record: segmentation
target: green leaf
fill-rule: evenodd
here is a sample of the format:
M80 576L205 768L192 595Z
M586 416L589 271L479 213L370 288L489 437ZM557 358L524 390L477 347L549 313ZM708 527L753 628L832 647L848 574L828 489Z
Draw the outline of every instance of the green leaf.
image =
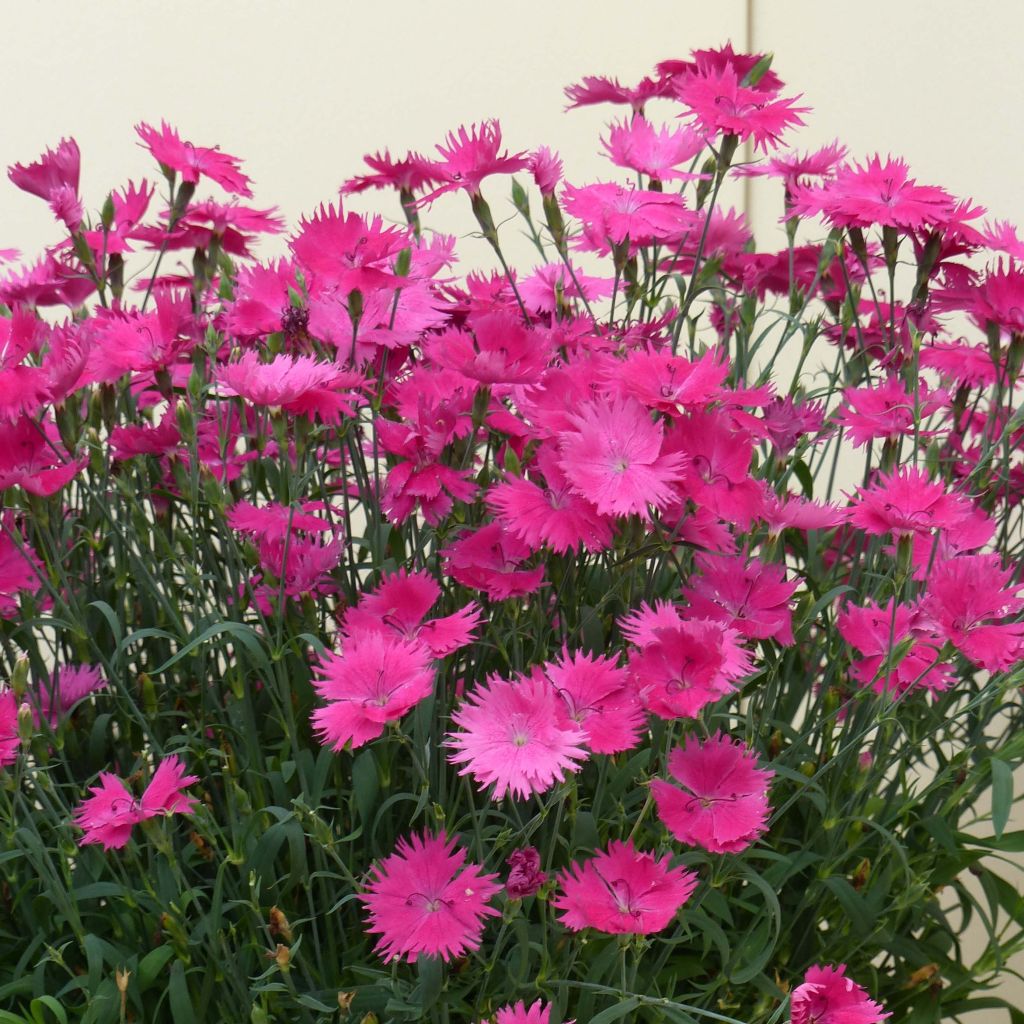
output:
M68 1019L65 1010L56 999L48 995L44 995L32 1000L30 1004L30 1011L34 1020L41 1024L46 1024L47 1018L43 1011L44 1007L50 1011L61 1024L67 1024Z
M640 1004L640 1000L636 996L631 996L616 1005L605 1010L590 1018L590 1024L609 1024L614 1021L620 1020L628 1014L633 1012Z
M992 775L992 817L993 827L996 839L1000 839L1008 821L1013 801L1013 783L1012 772L1009 766L999 759L990 758L990 764Z
M184 964L179 960L173 964L171 968L168 992L171 1011L171 1015L176 1024L199 1024L192 1003L185 974Z
M169 944L164 944L154 949L144 956L137 966L137 982L140 991L145 991L157 978L160 973L174 954L174 948Z

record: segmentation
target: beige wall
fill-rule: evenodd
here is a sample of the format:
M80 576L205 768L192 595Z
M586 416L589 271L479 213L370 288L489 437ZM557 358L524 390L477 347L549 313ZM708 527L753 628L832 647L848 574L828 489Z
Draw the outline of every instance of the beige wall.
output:
M988 206L993 215L1024 223L1024 195L1019 184L1024 158L1024 78L1018 61L1024 26L1023 0L860 0L849 4L826 0L643 0L517 0L513 3L472 0L379 0L374 4L321 0L288 3L263 0L8 1L2 5L5 44L0 66L0 164L30 161L63 134L77 137L83 153L83 195L96 210L108 189L153 172L148 155L135 145L134 123L166 117L188 139L244 157L260 205L279 205L289 221L335 195L341 180L360 171L362 153L386 147L427 151L458 124L498 116L513 150L546 143L563 150L570 180L587 182L611 171L596 151L608 107L563 113L562 87L588 74L611 74L631 82L649 71L656 61L727 41L776 53L775 69L815 109L798 141L803 149L840 137L856 156L890 152L906 157L919 181L939 184ZM44 204L4 183L0 187L0 248L14 246L31 255L60 237ZM751 191L751 212L759 237L768 239L779 213L777 194L758 184ZM430 220L451 232L473 229L460 196L440 202ZM480 244L463 244L466 260L491 260ZM511 244L517 257L530 259L527 246ZM397 204L384 197L384 209L398 217ZM500 216L502 195L491 200Z

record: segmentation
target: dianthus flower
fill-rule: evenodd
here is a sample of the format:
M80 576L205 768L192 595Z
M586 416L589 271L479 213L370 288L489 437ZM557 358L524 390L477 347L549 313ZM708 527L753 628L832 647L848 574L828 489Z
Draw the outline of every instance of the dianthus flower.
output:
M421 645L383 632L369 631L348 638L341 654L325 653L316 667L317 675L313 680L314 689L329 703L313 712L312 722L319 735L339 751L349 742L354 750L382 734L387 723L398 720L433 691L434 677L429 649Z
M688 736L683 745L673 750L668 759L668 772L679 785L656 778L650 784L659 815L665 826L680 842L716 853L736 853L749 847L768 827L768 785L774 773L757 765L757 756L740 742L719 732L702 743L696 736Z
M803 983L794 989L790 998L790 1024L877 1024L891 1016L882 1006L871 999L866 990L845 976L846 964L841 964L836 967L816 965L809 968L805 975Z
M488 902L501 890L494 874L484 874L479 866L465 863L466 853L443 833L437 836L424 835L399 840L396 851L372 868L370 881L359 898L368 911L369 932L380 935L376 949L387 961L402 957L412 964L422 955L449 960L479 947L486 917L500 915Z
M538 1000L528 1007L523 1000L498 1009L494 1018L495 1024L554 1024L551 1020L551 1006L544 1004L542 1000ZM565 1024L575 1024L575 1021L569 1021Z
M875 224L904 230L938 227L949 221L956 211L956 200L941 187L919 185L909 174L909 169L905 161L890 157L884 161L876 154L863 165L852 162L835 168L833 179L818 185L796 185L792 190L792 214L800 216L820 215L834 227L869 227Z
M371 188L378 189L390 187L410 195L438 182L439 176L434 164L419 153L409 152L402 158L394 158L387 149L382 153L364 155L363 161L373 173L353 177L346 180L340 190L342 195L359 193Z
M558 455L551 442L544 441L536 451L536 466L543 478L541 484L522 477L508 476L505 481L492 486L485 496L488 506L507 530L534 550L540 550L545 544L554 552L578 551L581 547L593 552L605 550L612 542L612 526L609 518L600 514L591 502L574 491L558 463Z
M471 774L482 788L494 784L493 799L499 800L509 793L524 800L532 793L542 793L564 780L566 771L575 772L587 757L585 732L570 717L550 682L540 673L507 680L494 676L470 693L451 717L459 731L448 734L447 742L455 751L447 757L451 763L462 765L459 775Z
M585 76L581 83L568 86L564 91L569 103L566 110L601 103L621 104L630 106L634 113L640 113L649 99L671 95L671 84L665 79L642 78L636 86L622 86L617 79L604 76Z
M637 851L631 842L615 842L584 864L574 863L559 876L561 891L552 905L563 914L559 921L574 932L589 927L608 934L652 934L665 928L695 889L698 879L696 874L681 867L670 868L668 855L659 860L651 853Z
M628 672L617 665L612 657L577 651L571 654L564 649L559 659L544 664L543 671L565 704L568 714L584 731L588 748L595 753L612 754L635 747L639 743L645 720L635 687L631 685Z
M540 854L534 847L526 847L514 850L508 858L509 873L505 888L506 893L510 899L521 899L537 892L547 879L546 873L540 870Z
M198 781L198 777L184 774L185 767L177 756L172 755L162 761L139 799L135 798L124 782L115 775L106 772L100 773L100 785L89 788L93 795L82 802L75 814L75 824L85 832L81 844L100 843L105 850L123 847L129 842L133 825L156 816L175 813L192 814L198 801L183 792L186 787Z
M20 742L18 732L18 705L16 697L12 691L4 689L0 691L0 767L15 763Z
M467 587L480 590L493 600L498 601L524 596L537 590L543 581L544 565L530 568L524 564L531 554L530 548L497 521L464 533L441 552L447 572L458 582Z
M78 702L107 685L100 668L94 665L62 666L54 670L48 679L38 684L28 696L33 706L33 716L37 724L42 719L47 720L52 728L56 726L60 715L68 713Z
M434 364L454 370L465 377L486 384L532 384L538 380L550 359L552 348L550 333L544 329L524 326L522 318L503 311L470 317L468 330L452 328L434 336L424 346L424 354Z
M848 522L873 535L891 534L896 538L930 533L934 530L946 530L955 535L959 526L971 517L973 507L968 499L948 491L944 482L930 480L925 469L904 467L889 475L880 474L868 488L859 488L847 513Z
M836 421L843 425L854 446L859 447L875 439L895 439L914 432L916 405L919 422L948 403L948 396L942 391L930 391L924 382L920 383L915 397L908 394L902 381L895 375L890 375L884 382L868 387L844 389L843 405L835 415ZM917 436L926 439L935 435L935 431L919 430Z
M79 195L80 163L80 150L75 139L62 139L54 151L49 149L35 162L28 165L14 164L8 168L8 177L17 187L46 201L57 218L61 220L72 233L78 231L85 213Z
M446 136L445 144L435 146L442 158L432 165L433 172L443 183L424 197L421 202L430 202L444 193L461 189L473 196L479 195L482 181L492 174L510 174L529 167L529 156L523 152L512 154L501 152L502 136L499 122L494 118L468 129L464 126Z
M940 559L927 572L927 591L921 603L921 609L936 632L951 643L972 662L989 671L1000 671L1012 667L1024 654L1024 622L1002 622L1009 616L1017 617L1024 607L1024 598L1019 596L1024 584L1012 582L1013 571L1002 567L998 554L961 555Z
M601 139L607 154L615 166L634 170L658 181L683 181L701 177L699 173L679 169L679 165L691 163L706 147L706 139L701 133L685 126L670 130L667 126L658 131L646 118L635 117L628 121L610 125L608 139Z
M813 152L803 153L793 152L778 154L759 164L746 164L738 166L733 173L740 177L775 177L783 180L788 198L797 186L809 184L807 178L825 178L831 175L837 164L845 157L847 150L838 140Z
M426 570L409 573L403 567L395 573L385 576L371 593L362 593L357 604L344 612L342 631L348 635L369 631L398 636L426 647L433 658L442 658L469 644L475 637L482 615L480 607L472 601L450 616L425 621L427 614L441 596L441 588Z
M564 188L564 204L567 212L582 222L584 236L576 242L577 248L595 251L602 255L609 254L613 246L620 246L628 240L630 256L646 245L667 244L689 229L690 224L684 202L679 195L623 186L615 183L596 183L578 187L566 184Z
M682 478L682 458L676 454L664 454L662 450L664 433L661 423L652 421L649 412L633 398L589 403L569 419L573 428L562 433L559 444L560 452L559 466L575 491L594 505L598 513L617 516L636 514L645 520L650 518L649 507L662 508L673 498L673 485Z
M862 656L850 666L850 676L864 686L871 686L875 692L901 695L913 688L940 691L948 689L953 680L951 667L938 659L943 639L936 634L919 610L890 600L883 608L870 601L864 608L846 604L837 617L836 626L842 638Z
M181 174L182 181L197 185L201 177L206 177L220 185L226 191L251 198L252 193L248 186L251 179L241 173L239 158L220 152L218 147L201 147L182 140L175 129L162 120L159 130L143 122L136 126L136 131L145 146L162 166Z
M0 521L0 618L9 619L19 614L19 593L33 594L38 590L40 579L45 579L45 575L37 557L27 542L13 526L13 518L6 513Z
M672 83L675 97L690 108L693 127L709 135L721 133L734 136L741 141L753 139L755 146L765 151L778 144L784 131L790 127L804 125L801 115L812 108L795 106L800 97L780 98L763 88L744 86L734 67L725 67L720 70L710 69L673 77Z
M278 355L267 363L261 362L257 352L251 350L243 353L237 361L221 365L215 374L222 394L240 397L253 405L280 409L293 415L311 418L316 417L328 423L339 424L344 416L353 416L364 380L362 375L336 364L321 362L311 357Z

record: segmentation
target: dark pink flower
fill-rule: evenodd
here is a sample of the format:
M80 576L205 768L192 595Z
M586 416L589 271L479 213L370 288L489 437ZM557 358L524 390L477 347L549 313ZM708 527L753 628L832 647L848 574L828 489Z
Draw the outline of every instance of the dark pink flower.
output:
M0 618L9 619L18 615L20 606L19 594L36 594L41 579L45 579L44 571L37 557L18 529L14 527L14 522L10 514L5 513L0 522Z
M631 842L614 842L583 864L574 863L558 877L561 891L552 904L561 913L560 922L575 932L590 927L608 934L651 934L662 930L668 925L696 887L698 879L697 874L681 867L669 868L669 857L658 859L651 853L637 851Z
M401 159L391 157L390 152L386 150L382 153L364 155L363 160L373 173L356 176L345 181L340 190L342 195L354 194L370 189L393 188L399 192L411 195L441 181L433 162L418 153L409 152Z
M182 140L175 129L162 120L159 130L145 123L136 126L136 132L144 145L161 165L180 174L184 182L197 184L202 177L207 177L229 192L251 198L250 179L241 172L239 158L220 152L219 147L207 148Z
M340 752L349 742L354 750L381 735L386 725L401 718L414 706L433 692L435 678L429 651L422 645L380 632L371 631L348 638L341 654L326 652L317 664L313 687L328 704L313 711L312 722L321 739Z
M930 480L925 469L904 467L888 475L880 474L868 488L859 488L847 513L847 521L873 535L891 534L896 538L918 534L930 534L935 530L951 531L955 535L957 528L972 516L973 507L969 500L948 490L943 482Z
M495 1017L495 1024L551 1024L551 1006L544 1004L542 1000L538 1000L528 1007L523 1000L512 1005L508 1005L497 1010ZM574 1024L574 1022L567 1022L567 1024Z
M529 567L524 564L531 554L529 547L503 527L501 523L495 522L464 533L441 552L447 572L458 582L469 588L480 590L493 600L498 601L524 596L537 590L544 579L544 566Z
M386 961L402 957L412 964L422 955L449 960L479 947L486 917L501 914L488 903L501 890L494 874L484 874L479 866L465 863L466 853L443 833L438 836L423 835L399 840L395 852L372 868L370 881L359 898L368 911L368 932L380 935L376 948Z
M919 423L948 403L948 395L942 391L929 391L927 384L921 381L914 396L908 395L905 384L894 374L887 377L885 381L873 386L844 389L843 394L844 405L835 413L836 422L842 424L855 447L860 447L876 439L896 439L905 435L914 435L915 415ZM916 436L926 440L937 432L919 429Z
M757 757L739 741L734 741L724 734L717 733L704 742L691 735L668 756L668 771L675 783L657 779L650 783L660 817L675 838L688 845L701 847L712 852L738 852L752 844L766 829L769 810L767 791L773 772L757 767Z
M100 774L100 784L89 789L93 795L82 802L75 814L75 824L85 832L81 844L100 843L105 850L123 847L128 843L134 825L152 817L177 813L192 814L198 801L183 792L186 787L198 781L198 777L184 774L184 766L177 756L172 755L161 762L141 797L137 800L123 781L113 774L105 772Z
M53 728L63 714L70 712L77 703L93 693L106 687L107 683L99 666L91 665L66 666L53 670L48 679L38 684L30 695L36 723L45 718Z
M564 90L566 97L570 100L566 110L595 104L608 103L629 105L634 112L641 112L649 99L671 95L671 87L667 80L645 77L634 87L622 86L617 79L603 76L585 76L581 83L568 86Z
M547 880L547 876L540 868L540 854L534 847L526 847L514 850L508 858L509 873L505 888L507 896L511 899L522 899L536 893Z
M455 751L447 758L454 764L462 765L459 775L471 774L481 787L494 786L492 798L500 801L507 793L525 800L531 793L542 793L564 780L566 771L575 772L588 755L585 748L586 734L567 714L563 703L548 680L539 673L507 680L493 676L472 691L451 716L459 731L448 734L447 743Z
M531 384L537 381L551 358L552 346L550 331L524 325L520 316L501 311L469 317L468 329L452 328L428 339L424 345L424 355L436 365L454 370L465 377L486 384Z
M835 966L813 965L805 974L803 983L794 989L790 998L790 1024L877 1024L891 1016L881 1005L872 1000L864 989L845 976L846 964Z

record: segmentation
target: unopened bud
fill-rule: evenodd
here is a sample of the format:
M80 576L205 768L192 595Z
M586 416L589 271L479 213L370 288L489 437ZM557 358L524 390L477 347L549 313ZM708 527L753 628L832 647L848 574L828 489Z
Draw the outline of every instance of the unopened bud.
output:
M29 673L29 661L26 655L22 654L17 657L11 676L11 686L16 698L20 701L26 695Z
M277 906L273 906L270 911L269 916L269 928L271 936L275 937L281 937L290 944L293 940L293 935L290 924L285 914Z
M17 714L17 729L19 738L23 744L27 745L31 740L35 731L34 717L31 708L28 704L23 702L19 706Z

